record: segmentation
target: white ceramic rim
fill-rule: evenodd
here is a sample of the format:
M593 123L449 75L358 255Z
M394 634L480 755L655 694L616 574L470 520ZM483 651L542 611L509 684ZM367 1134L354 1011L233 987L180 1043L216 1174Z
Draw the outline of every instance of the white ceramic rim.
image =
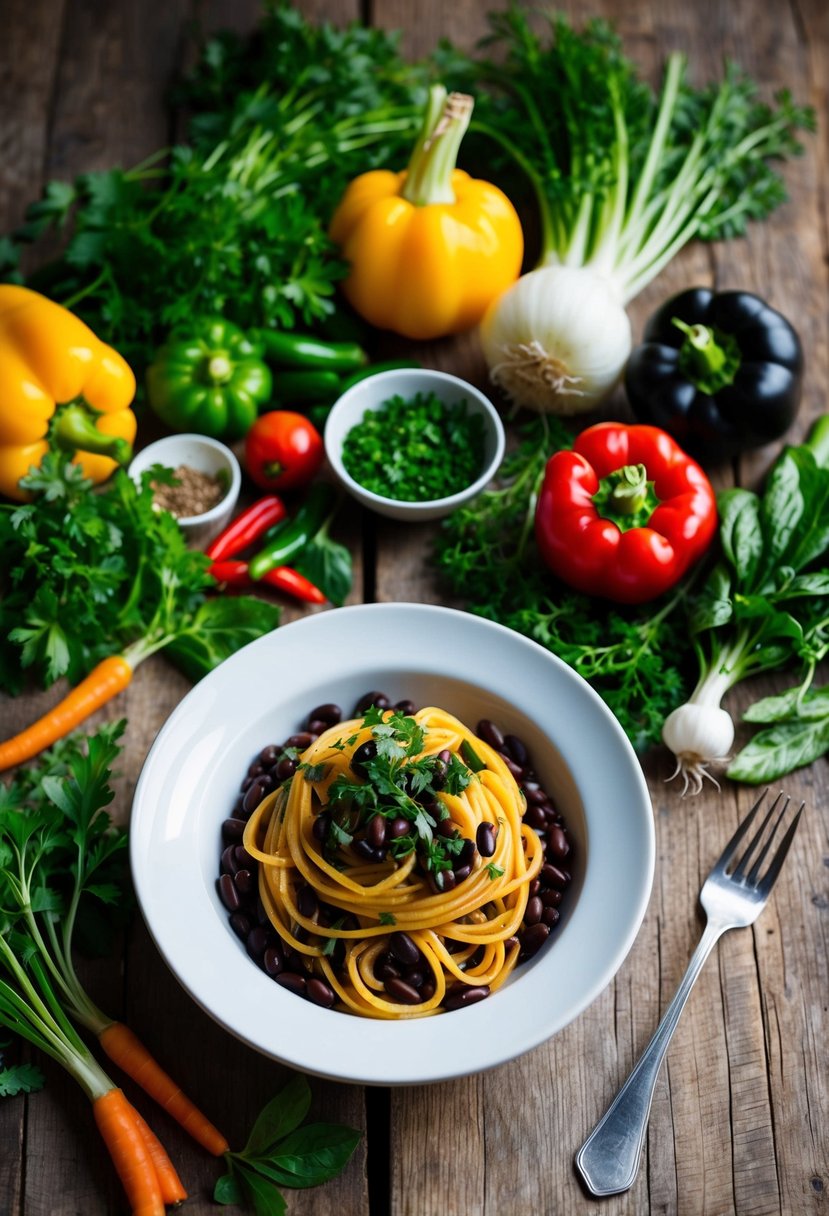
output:
M324 440L328 460L339 479L354 497L380 511L392 510L398 519L405 514L416 518L423 513L448 513L453 507L477 495L495 475L503 459L506 441L503 423L493 403L480 389L460 377L433 369L408 368L388 370L366 377L348 389L333 405L326 420ZM341 458L342 442L348 429L334 441L332 437L339 428L339 417L351 407L355 397L359 397L368 391L369 384L379 392L378 400L364 405L363 409L380 409L389 396L394 395L397 382L412 377L446 388L452 388L478 404L494 440L492 456L476 480L456 493L438 499L420 500L394 499L375 493L353 479L344 466Z
M354 1083L392 1085L425 1083L470 1074L501 1064L545 1041L583 1011L611 981L635 940L650 897L655 857L653 817L647 785L631 745L607 707L582 678L540 646L505 627L454 609L394 602L346 607L302 618L246 646L196 685L167 720L152 746L136 787L130 834L132 874L145 921L162 956L192 998L222 1026L259 1052L312 1074ZM250 961L230 927L216 891L220 825L232 805L245 766L262 746L288 736L327 689L348 686L356 699L388 671L413 681L434 680L481 698L482 709L504 701L536 724L551 741L548 756L533 755L543 779L547 762L558 774L554 795L582 841L578 890L549 944L486 1001L449 1015L395 1022L364 1019L320 1008L282 989Z
M174 452L179 447L194 447L201 446L217 453L225 462L229 476L229 482L225 494L211 509L198 515L177 517L177 523L182 527L210 525L226 511L228 500L236 501L241 488L241 468L233 451L225 444L215 438L197 433L177 433L160 438L138 452L131 462L128 471L130 476L137 481L141 472L155 464L171 467L169 454L163 459L162 452Z

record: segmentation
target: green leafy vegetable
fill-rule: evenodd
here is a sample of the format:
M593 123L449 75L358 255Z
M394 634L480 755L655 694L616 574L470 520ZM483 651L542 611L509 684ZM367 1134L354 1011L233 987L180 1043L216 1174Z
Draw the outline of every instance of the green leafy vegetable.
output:
M0 596L0 687L13 694L19 691L27 671L46 687L63 675L75 684L108 654L124 653L133 665L162 648L193 678L199 678L242 645L278 625L279 608L251 597L207 598L216 585L207 573L208 559L189 548L173 516L154 508L148 474L140 489L121 471L99 493L93 493L77 467L48 454L37 473L25 480L35 500L23 506L0 506L0 546L4 555L4 573Z
M338 1175L350 1159L361 1137L358 1131L340 1125L318 1124L302 1125L310 1106L311 1096L307 1082L303 1076L295 1076L259 1115L244 1150L224 1154L230 1171L218 1180L214 1192L216 1203L239 1204L248 1198L258 1216L276 1216L286 1210L285 1201L276 1187L303 1188L320 1185Z

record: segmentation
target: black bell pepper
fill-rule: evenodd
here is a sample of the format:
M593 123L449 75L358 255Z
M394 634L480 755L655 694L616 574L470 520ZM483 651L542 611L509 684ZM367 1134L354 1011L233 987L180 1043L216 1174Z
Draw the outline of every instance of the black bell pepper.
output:
M716 460L771 442L785 433L792 423L799 408L804 358L799 338L788 320L758 296L745 291L715 291L700 287L687 290L666 301L646 324L642 344L632 351L625 373L626 392L637 420L666 429L686 450L701 459Z

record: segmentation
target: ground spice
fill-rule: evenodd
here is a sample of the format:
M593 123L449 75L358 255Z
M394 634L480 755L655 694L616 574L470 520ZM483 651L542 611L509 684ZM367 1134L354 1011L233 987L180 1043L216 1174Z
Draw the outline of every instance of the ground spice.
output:
M167 510L177 518L197 516L209 510L220 502L226 490L225 482L217 475L207 473L186 465L180 465L174 471L175 483L169 484L152 482L154 503L161 509Z

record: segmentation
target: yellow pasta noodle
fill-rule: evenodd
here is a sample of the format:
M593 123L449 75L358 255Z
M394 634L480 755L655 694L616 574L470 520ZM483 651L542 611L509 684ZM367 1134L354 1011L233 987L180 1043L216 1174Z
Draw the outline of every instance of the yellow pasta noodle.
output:
M457 1002L467 986L481 996L503 984L519 959L517 936L527 904L529 887L544 861L542 841L523 821L525 798L502 757L449 712L431 706L408 717L396 711L371 710L364 716L328 728L303 753L296 774L262 801L245 826L244 847L259 863L259 893L265 912L286 948L305 957L310 973L328 984L338 1008L359 1015L387 1019L429 1016ZM417 988L389 970L389 960L402 945L411 955L413 942L419 952ZM481 824L490 824L495 850L483 858L474 846Z

